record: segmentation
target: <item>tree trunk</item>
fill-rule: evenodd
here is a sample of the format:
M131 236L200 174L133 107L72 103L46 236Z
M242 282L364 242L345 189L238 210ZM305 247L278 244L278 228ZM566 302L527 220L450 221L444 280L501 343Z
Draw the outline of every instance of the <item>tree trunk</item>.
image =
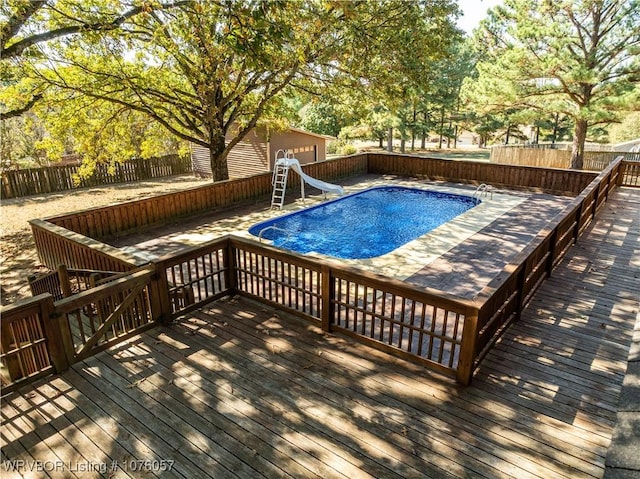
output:
M560 114L556 113L554 119L554 123L552 137L552 144L555 144L557 140L557 136L559 123L559 115Z
M412 121L413 119L413 124L411 128L411 151L414 151L415 149L416 128L417 116L416 105L414 100L413 109L413 114Z
M573 142L572 146L571 169L583 169L584 149L588 125L586 120L578 119L575 125Z
M510 131L511 125L509 124L506 131L505 143L503 144L508 145L509 143L510 135Z
M225 147L225 138L224 134L220 134L212 133L210 136L209 149L212 178L214 182L221 181L229 179L227 157L224 153Z
M438 149L442 147L443 136L444 122L444 117L445 109L444 105L442 105L441 112L441 116L440 121Z
M383 147L383 136L379 136L378 141L379 139L379 148L382 149Z
M423 125L422 129L421 148L424 150L426 147L426 141L428 132L426 127L427 123L428 117L426 112L423 112Z
M387 145L387 150L388 152L392 152L393 150L393 129L391 126L388 130Z

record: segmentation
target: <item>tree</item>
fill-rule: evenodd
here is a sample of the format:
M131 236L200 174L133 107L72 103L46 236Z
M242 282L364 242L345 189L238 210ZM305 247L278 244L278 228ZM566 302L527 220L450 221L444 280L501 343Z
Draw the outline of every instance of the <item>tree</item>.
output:
M35 47L71 36L87 35L92 33L120 30L125 22L140 14L176 7L187 2L187 0L164 3L158 1L130 2L126 1L116 2L105 0L7 0L0 5L0 81L5 85L14 85L22 79L22 71L18 64L21 58L26 56L39 55ZM16 117L26 112L39 102L44 97L44 89L41 83L26 82L19 85L11 101L5 102L0 115L0 120Z
M438 2L405 2L400 24L394 29L385 28L386 34L369 41L380 50L388 54L371 57L358 57L365 60L368 71L366 86L370 105L378 112L386 112L383 116L377 114L373 116L377 124L372 126L375 131L385 124L388 128L388 150L392 149L393 127L400 130L401 146L403 150L410 131L414 137L418 124L424 124L424 117L418 123L416 106L420 103L440 75L441 62L454 60L455 54L452 45L462 40L462 32L456 28L454 20L459 13L456 3L445 0Z
M582 168L585 141L589 127L606 124L615 120L617 111L625 108L624 96L640 78L638 55L640 48L640 5L638 0L564 0L553 2L545 0L506 0L504 5L491 10L490 18L476 33L476 40L483 55L482 62L478 65L479 77L475 86L486 104L498 108L512 108L516 106L569 116L574 122L572 161L572 168Z
M344 119L337 112L334 104L326 101L308 103L301 111L302 120L301 123L302 128L317 133L337 137L342 129L345 125Z
M451 12L448 0L424 2L407 3L397 0L358 2L323 1L295 2L242 1L228 2L192 0L168 9L144 11L123 20L118 29L100 29L81 35L70 35L63 41L49 41L40 58L22 65L32 83L112 103L143 113L164 126L171 134L209 149L214 180L228 178L226 159L229 152L263 117L268 116L279 96L289 88L302 89L314 94L330 83L366 89L377 71L371 66L383 64L382 59L396 59L396 50L410 39L407 18L429 11L430 18L440 20ZM433 22L430 31L423 32L438 38L438 22Z
M437 76L426 93L424 99L429 116L433 118L439 137L439 148L445 135L449 144L451 136L455 136L453 121L461 117L459 113L461 102L461 91L464 80L473 74L476 61L472 48L468 41L460 41L451 45L450 54L447 58L440 60L437 65Z

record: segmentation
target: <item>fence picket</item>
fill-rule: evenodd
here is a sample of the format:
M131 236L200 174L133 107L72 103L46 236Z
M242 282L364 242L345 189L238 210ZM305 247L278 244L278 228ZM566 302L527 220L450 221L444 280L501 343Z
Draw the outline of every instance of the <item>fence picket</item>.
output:
M7 170L2 172L2 182L1 186L2 198L11 198L56 192L85 187L126 182L132 182L188 173L192 171L190 158L188 156L168 155L167 156L148 159L135 159L125 163L116 165L114 174L109 174L107 165L98 165L90 178L82 178L77 184L74 180L78 172L78 165L72 165L56 166L18 170Z

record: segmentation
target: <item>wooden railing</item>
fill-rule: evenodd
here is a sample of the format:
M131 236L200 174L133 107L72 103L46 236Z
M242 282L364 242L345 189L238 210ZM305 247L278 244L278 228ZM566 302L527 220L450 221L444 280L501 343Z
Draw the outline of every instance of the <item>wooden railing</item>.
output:
M466 335L473 334L478 315L478 308L473 302L451 296L443 292L415 286L385 277L337 267L325 268L330 291L322 291L328 310L326 316L330 331L337 331L375 348L409 359L416 360L443 373L457 377L462 382L470 371L471 363L465 349L467 341Z
M189 156L168 155L168 156L145 159L135 159L122 163L117 163L111 171L108 165L98 165L92 175L87 178L78 177L79 165L69 165L2 171L2 198L9 198L63 191L77 188L138 181L183 174L191 172L191 161Z
M161 317L158 288L154 280L155 269L147 267L55 302L51 294L45 293L2 309L0 321L1 334L0 347L0 362L2 366L3 393L9 392L19 386L47 374L64 371L72 364L120 342L153 326Z
M74 363L122 341L134 334L140 333L153 325L154 320L159 319L161 311L158 307L152 308L152 303L160 298L151 292L155 286L151 283L156 271L151 267L146 267L125 276L64 299L55 303L54 314L62 316L65 327L61 329L61 335L69 363Z
M269 304L284 307L299 315L320 321L322 317L323 306L322 299L325 294L322 275L324 262L300 255L283 251L269 246L238 238L233 238L231 242L231 249L234 266L235 289L237 293L257 298Z
M338 331L374 347L404 357L414 358L450 375L457 375L459 370L467 374L473 362L468 359L466 369L460 366L462 358L463 332L477 318L478 308L469 301L449 296L443 292L421 288L388 278L343 267L336 263L317 260L242 238L227 237L174 256L165 258L155 264L166 286L169 316L173 318L225 295L238 294L250 297L316 322L325 331ZM184 287L192 289L194 299L191 303L175 300Z
M440 291L415 287L406 283L344 267L335 262L309 258L249 240L229 236L165 257L141 269L107 279L105 283L56 302L48 293L3 309L1 316L2 337L0 355L5 381L12 384L8 390L33 378L66 368L70 364L142 331L160 321L170 320L227 295L245 295L316 322L326 331L336 331L376 348L415 360L454 377L462 384L468 384L482 359L509 324L517 319L540 285L583 233L606 202L613 188L627 181L629 164L619 158L599 175L473 300L457 298ZM132 269L135 265L115 257L104 262ZM94 249L94 245L84 245L79 249L59 253L84 256L83 248ZM414 174L419 162L405 168ZM110 258L109 251L97 249L101 255Z
M113 271L104 271L81 269L68 269L65 264L60 264L56 270L51 272L40 275L33 275L28 278L30 288L33 296L45 293L50 293L55 301L68 297L96 286L100 282L105 281L105 278L113 277L118 274Z
M473 354L474 360L474 371L495 342L511 323L519 318L520 314L529 302L538 288L562 259L571 245L577 241L604 205L612 189L618 185L622 169L622 161L620 157L599 174L578 197L550 222L548 226L497 276L475 297L475 302L481 304L478 322L478 333L474 338Z
M162 310L162 314L165 319L172 319L233 292L232 271L232 263L229 258L229 240L227 236L222 238L167 256L153 263L158 275L158 281Z
M637 161L632 161L624 160L622 166L622 170L619 185L622 186L640 187L640 156Z
M118 249L94 239L67 229L44 220L36 219L29 221L40 262L51 269L56 269L59 265L63 264L72 269L87 269L122 272L131 270L145 263L145 261L132 255L127 254Z
M51 295L43 294L26 301L3 309L0 318L0 351L1 377L4 391L11 390L11 386L37 379L45 375L66 369L69 363L59 358L64 358L64 351L60 350L59 332L51 318L54 307Z

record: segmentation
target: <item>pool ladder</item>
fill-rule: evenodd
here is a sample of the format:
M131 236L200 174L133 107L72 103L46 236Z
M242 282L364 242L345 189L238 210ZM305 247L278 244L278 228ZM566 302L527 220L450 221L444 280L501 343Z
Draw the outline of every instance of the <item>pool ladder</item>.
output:
M479 197L484 195L485 197L490 194L490 199L493 199L493 193L494 189L493 186L482 183L477 187L472 196L472 198L479 198Z
M272 193L271 208L277 207L281 209L284 203L285 198L289 166L283 161L278 161L286 159L288 153L284 150L278 150L276 154L273 173L272 176L272 183L273 189ZM279 157L281 153L283 157Z

